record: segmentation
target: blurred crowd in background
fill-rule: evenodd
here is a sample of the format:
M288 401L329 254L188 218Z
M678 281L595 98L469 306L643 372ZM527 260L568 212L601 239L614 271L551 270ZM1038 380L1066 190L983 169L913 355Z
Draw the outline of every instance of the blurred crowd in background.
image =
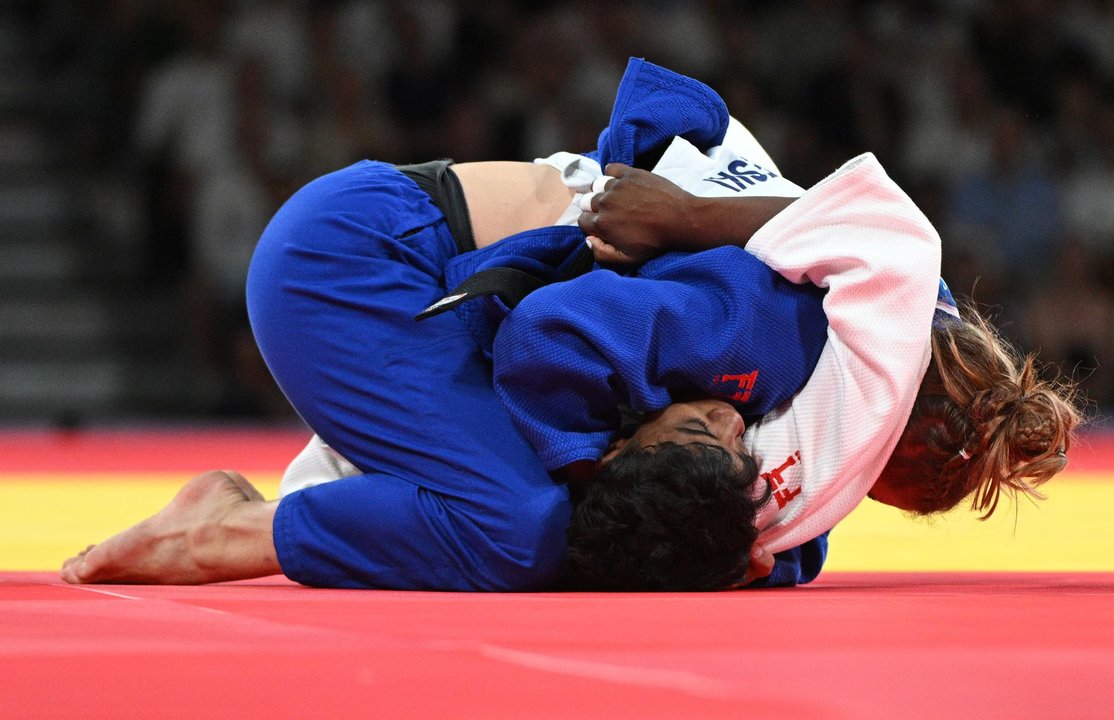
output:
M1114 3L1106 0L806 0L771 2L712 0L547 1L471 0L89 0L27 4L53 81L81 107L80 120L64 128L73 166L87 169L102 191L94 194L93 222L131 239L145 282L180 297L196 371L230 379L222 413L280 417L289 412L254 355L243 309L244 275L254 242L278 204L311 178L365 157L389 161L531 159L560 150L591 150L609 114L614 91L629 56L639 56L706 81L753 131L788 177L807 187L856 154L873 151L940 229L945 245L944 276L956 292L973 297L1018 345L1073 373L1090 399L1103 406L1114 400L1114 133Z

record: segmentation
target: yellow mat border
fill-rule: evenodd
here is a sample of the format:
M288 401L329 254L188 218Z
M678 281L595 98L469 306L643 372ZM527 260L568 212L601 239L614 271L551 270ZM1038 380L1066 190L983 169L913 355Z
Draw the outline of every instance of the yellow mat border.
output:
M906 571L1114 572L1114 532L1108 528L1114 508L1114 473L1067 473L1046 485L1048 500L1038 503L1005 504L989 521L981 522L967 508L931 518L913 518L867 500L832 532L827 571ZM182 473L37 474L0 474L0 570L55 570L68 556L159 510L191 475ZM246 473L266 497L276 497L279 473Z

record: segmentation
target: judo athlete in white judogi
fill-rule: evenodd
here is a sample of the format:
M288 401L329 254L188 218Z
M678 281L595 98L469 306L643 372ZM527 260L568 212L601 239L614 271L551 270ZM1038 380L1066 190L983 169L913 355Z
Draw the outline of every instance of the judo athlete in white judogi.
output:
M745 248L791 281L826 289L827 341L814 371L801 392L738 435L738 447L757 462L761 481L752 488L756 498L767 498L755 520L761 545L794 561L788 574L776 567L770 582L787 585L813 578L823 560L823 535L871 492L893 504L923 511L921 503L876 486L909 422L929 365L932 328L962 325L950 294L939 278L940 240L930 223L870 154L853 160L807 192L782 178L775 163L739 122L730 119L719 143L702 149L680 136L672 141L652 169L695 197L798 197L747 241ZM580 461L611 460L628 444L624 438L607 448L615 429L606 410L622 403L644 414L660 411L670 392L695 390L731 402L744 398L758 377L749 372L664 377L653 353L626 353L619 330L637 327L637 303L615 303L639 288L631 278L612 277L609 284L589 275L542 288L522 301L499 326L493 349L496 388L517 424L552 472ZM582 224L605 187L602 170L594 158L561 153L538 161L558 168L567 185L580 193L559 222ZM697 353L726 341L760 342L761 328L746 337L719 316L693 314L667 342ZM638 98L638 84L663 107L662 93L677 87L676 76L654 85L667 71L632 60L619 97ZM618 110L609 131L619 136L632 103ZM1049 440L1032 453L1059 454ZM640 278L654 277L652 263L640 270ZM950 452L960 461L967 452L962 446ZM683 97L709 99L709 95L689 92Z

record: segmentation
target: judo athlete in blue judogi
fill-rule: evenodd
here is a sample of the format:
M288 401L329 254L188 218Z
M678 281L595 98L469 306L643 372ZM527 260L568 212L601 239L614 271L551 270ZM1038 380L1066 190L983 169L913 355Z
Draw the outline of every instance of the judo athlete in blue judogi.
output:
M544 586L555 578L563 555L563 534L570 509L567 489L550 478L491 390L490 370L469 332L453 313L416 323L414 314L444 295L445 264L459 252L442 213L413 181L387 164L363 162L310 183L287 202L264 233L249 274L249 311L258 343L278 383L309 426L364 473L293 494L280 503L274 519L274 541L283 572L294 580L317 586L460 590L525 590Z
M277 382L308 426L357 470L354 475L299 490L265 506L273 515L273 559L249 570L256 575L279 569L291 579L314 586L447 590L521 591L549 587L560 578L571 505L568 487L555 478L511 418L493 389L490 359L499 324L510 308L493 294L417 322L414 316L484 269L510 267L546 282L563 278L583 250L584 236L576 227L552 225L572 197L567 193L548 222L495 242L481 238L484 220L470 203L475 241L463 202L483 187L472 168L457 165L461 185L442 167L416 172L366 160L307 184L278 211L261 238L248 277L248 310L259 347ZM744 415L760 414L786 400L804 383L826 338L820 291L795 286L735 247L719 251L662 258L633 279L598 269L576 279L579 287L600 301L598 318L566 318L596 332L607 347L606 358L573 353L566 361L573 364L609 362L632 367L653 365L659 372L627 390L639 406L668 404L673 383L685 392L702 389L687 376L737 366L760 371L762 379L737 406ZM680 81L701 94L700 103L676 91L677 76L656 68L619 91L625 104L601 139L600 160L634 160L641 153L679 134L705 145L722 139L728 115L717 95L686 77ZM703 320L731 326L740 339L762 334L766 341L708 347L704 354L691 352L705 341L700 322L682 322L693 307L707 313ZM823 539L806 566L788 552L774 574L782 585L814 578L823 560ZM110 581L139 575L83 572L79 558L67 580ZM170 582L205 582L209 575L183 572ZM554 169L521 163L532 173L549 173L562 186ZM249 576L231 567L216 579ZM552 373L553 392L562 393L560 372ZM656 119L653 128L642 127L647 108ZM529 368L530 356L505 359ZM245 490L247 506L260 501ZM718 126L709 128L709 105ZM608 331L609 317L622 322ZM568 313L555 305L554 318Z

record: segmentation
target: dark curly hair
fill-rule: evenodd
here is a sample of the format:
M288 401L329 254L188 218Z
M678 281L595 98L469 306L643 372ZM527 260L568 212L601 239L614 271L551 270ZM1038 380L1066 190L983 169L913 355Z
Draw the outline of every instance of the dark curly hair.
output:
M707 591L727 588L740 581L747 567L750 549L758 535L754 519L769 497L769 489L756 498L752 488L759 475L756 463L748 455L735 456L722 447L700 443L679 444L663 443L644 449L628 448L602 468L575 509L568 532L569 585L576 589L628 591Z

